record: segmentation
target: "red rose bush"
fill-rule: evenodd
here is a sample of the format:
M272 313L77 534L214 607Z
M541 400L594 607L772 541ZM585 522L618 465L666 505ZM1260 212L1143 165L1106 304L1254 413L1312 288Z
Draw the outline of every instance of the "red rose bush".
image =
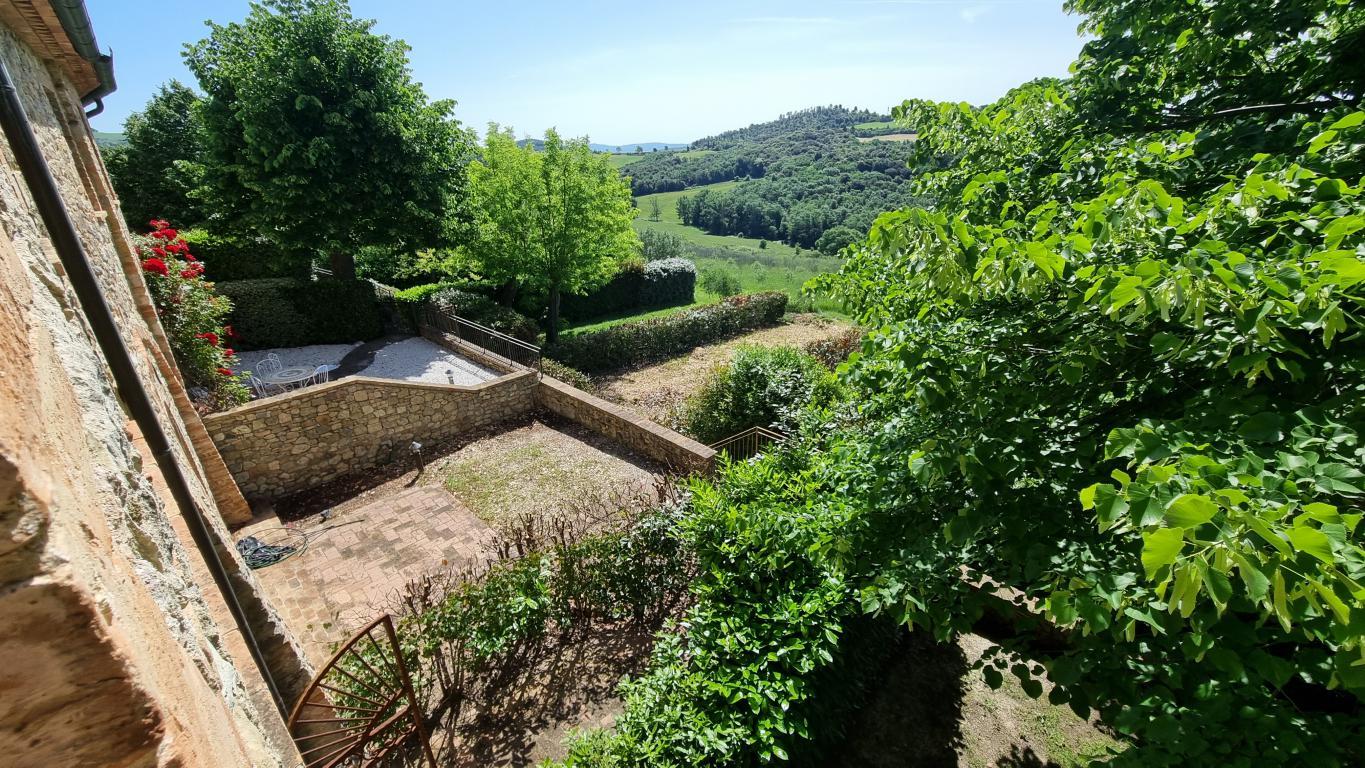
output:
M213 283L204 279L205 265L190 253L190 247L165 220L152 220L149 235L134 237L144 276L174 356L197 407L205 411L221 410L246 402L251 396L232 369L236 353L222 342L233 337L233 330L222 322L232 308L229 299L216 294Z

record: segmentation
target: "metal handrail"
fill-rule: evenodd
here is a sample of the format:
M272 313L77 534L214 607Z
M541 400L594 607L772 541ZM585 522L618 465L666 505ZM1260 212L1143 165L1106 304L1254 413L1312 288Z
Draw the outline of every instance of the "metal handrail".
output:
M542 365L542 353L539 347L462 317L438 309L428 304L419 311L418 324L429 327L479 348L514 365L541 373Z
M717 442L710 446L718 453L725 453L733 460L740 460L747 459L760 454L767 446L785 440L786 436L779 432L760 426L755 426Z

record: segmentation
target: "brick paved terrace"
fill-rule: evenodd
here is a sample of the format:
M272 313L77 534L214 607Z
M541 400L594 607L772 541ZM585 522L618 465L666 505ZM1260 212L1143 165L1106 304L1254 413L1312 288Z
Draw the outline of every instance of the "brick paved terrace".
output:
M271 600L316 667L328 660L335 645L391 604L407 582L427 573L468 568L483 563L493 527L527 513L550 516L577 503L604 496L650 494L661 467L580 426L545 417L506 425L487 434L432 450L421 473L408 460L280 503L235 532L236 540L251 535L265 543L298 546L300 550L282 561L255 572ZM321 521L320 510L328 509L329 520Z

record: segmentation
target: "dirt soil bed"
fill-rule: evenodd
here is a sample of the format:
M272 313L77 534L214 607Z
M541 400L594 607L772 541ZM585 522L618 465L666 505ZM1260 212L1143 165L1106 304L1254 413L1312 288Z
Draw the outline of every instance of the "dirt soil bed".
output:
M622 676L640 674L647 665L656 629L622 623L595 626L582 637L552 638L525 650L521 663L496 677L484 676L473 682L471 694L458 712L447 714L456 726L440 728L432 739L441 765L464 767L539 765L546 760L563 758L567 752L565 742L572 731L611 727L623 707L616 690Z
M662 425L677 429L679 411L683 402L701 387L713 369L728 362L738 347L744 345L801 347L810 342L835 337L849 328L848 324L815 314L792 315L785 324L756 331L719 343L700 347L687 354L662 363L599 379L597 383L602 397L635 410Z
M849 736L833 766L837 768L899 768L906 766L981 768L1080 768L1117 743L1092 721L1079 718L1066 706L1052 706L1045 698L1052 685L1044 680L1044 695L1036 700L1029 697L1013 675L1006 673L1001 688L992 691L971 666L991 644L978 635L961 635L955 643L936 643L922 635L913 635L881 677L881 684L849 729Z

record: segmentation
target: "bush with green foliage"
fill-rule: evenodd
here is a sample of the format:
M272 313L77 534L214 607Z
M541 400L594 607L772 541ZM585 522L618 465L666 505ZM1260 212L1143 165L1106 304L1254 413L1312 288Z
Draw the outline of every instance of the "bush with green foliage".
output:
M602 330L565 337L546 349L546 355L566 365L593 374L624 368L684 353L698 346L778 322L786 311L787 295L775 291L731 297L720 302L655 318L619 324Z
M759 462L730 466L714 489L698 491L687 529L703 568L685 635L662 642L649 672L625 688L627 702L612 734L590 738L592 754L619 765L748 765L804 757L828 722L810 717L815 682L837 665L851 616L869 614L926 630L944 641L973 629L1001 589L1057 630L1055 647L1040 648L1032 631L1006 637L976 665L989 686L1012 674L1033 697L1050 681L1049 702L1101 720L1121 741L1103 761L1115 766L1349 766L1365 755L1365 446L1365 184L1365 126L1359 58L1365 13L1359 4L1305 0L1278 3L1072 0L1089 36L1072 80L1028 83L988 106L907 102L895 114L918 131L916 192L934 203L882 215L839 276L824 280L873 331L843 377L858 407Z
M596 387L591 379L587 374L548 358L542 358L542 373L585 392L592 393L596 391Z
M684 409L683 421L687 434L704 443L712 443L755 426L765 427L786 434L795 432L802 413L813 404L826 403L836 395L837 386L830 372L818 360L791 347L769 347L745 345L738 348L729 364L715 369L700 389L688 399Z
M351 281L334 279L306 280L286 278L273 278L218 283L218 290L233 302L233 310L229 317L244 349L256 349L365 341L382 335L382 322L372 285L365 281Z
M699 283L704 290L722 297L728 297L740 293L742 289L739 280L727 269L716 266L711 266L701 271Z
M438 579L419 580L408 588L398 629L420 687L436 684L439 701L451 702L465 695L469 679L478 674L496 678L504 671L525 661L518 652L552 634L582 633L595 624L629 622L646 628L655 627L676 611L696 570L679 525L689 503L686 496L667 491L662 502L648 509L606 509L607 500L587 503L592 518L525 519L510 532L497 531L491 546L502 558L479 572L460 574L449 585Z
M433 308L462 317L518 339L532 343L537 341L540 332L534 321L509 308L499 305L491 298L456 287L446 286L427 294L426 300ZM404 296L410 292L420 293L426 286L399 293Z
M265 241L217 235L203 228L180 231L181 236L202 259L212 264L214 280L223 282L269 278L306 278L310 275L312 253L287 254L279 246Z
M563 316L575 319L589 319L634 310L656 309L693 303L695 297L696 269L692 262L679 258L672 258L642 263L637 260L625 262L615 276L602 287L584 296L564 295L562 305Z
M861 348L866 333L860 328L849 328L833 336L814 340L803 345L802 351L816 359L828 369L833 370L849 358L853 353Z
M686 243L683 238L678 235L649 228L637 230L640 238L643 258L647 261L655 261L674 258L683 258L686 251Z

